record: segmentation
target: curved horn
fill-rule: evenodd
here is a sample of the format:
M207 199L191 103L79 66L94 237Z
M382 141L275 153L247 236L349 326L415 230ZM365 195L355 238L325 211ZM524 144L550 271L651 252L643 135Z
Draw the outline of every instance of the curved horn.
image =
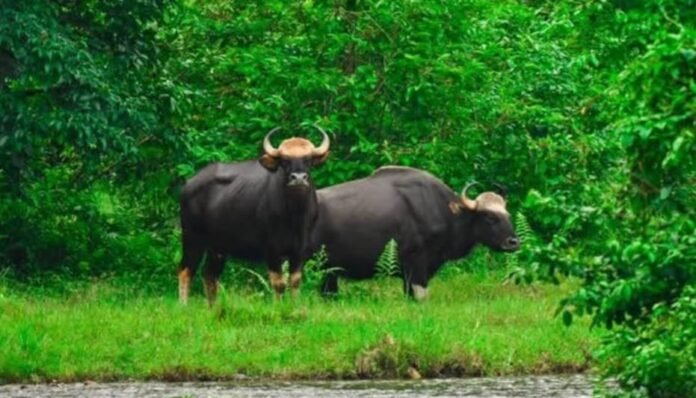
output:
M479 185L479 183L475 181L473 181L466 185L462 191L461 195L461 199L463 204L467 209L471 210L475 210L477 206L477 204L476 200L471 200L473 199L468 198L467 193L468 189L475 185Z
M276 127L268 132L264 139L263 144L263 148L266 154L267 154L272 157L276 157L280 156L280 152L278 149L274 148L270 141L270 138L272 134L281 129L281 127Z
M330 144L330 140L328 134L320 127L316 124L312 125L319 130L322 134L323 138L322 142L319 147L315 147L312 152L312 155L316 157L322 156L326 154L328 152Z

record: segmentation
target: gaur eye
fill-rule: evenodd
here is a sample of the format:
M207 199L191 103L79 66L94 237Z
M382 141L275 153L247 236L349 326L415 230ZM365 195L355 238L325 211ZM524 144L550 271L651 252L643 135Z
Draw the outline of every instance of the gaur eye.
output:
M485 221L489 224L495 224L498 222L498 218L492 215L486 215L485 217Z

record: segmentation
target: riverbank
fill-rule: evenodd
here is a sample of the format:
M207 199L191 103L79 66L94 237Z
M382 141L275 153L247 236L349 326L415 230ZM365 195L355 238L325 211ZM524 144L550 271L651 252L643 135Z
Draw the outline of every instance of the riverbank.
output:
M147 398L172 397L261 398L280 396L288 398L320 397L327 398L366 397L374 398L439 397L496 398L511 396L518 398L541 398L545 397L588 398L592 397L592 380L586 375L547 375L545 376L530 376L432 379L415 381L409 380L292 381L255 380L224 382L165 382L149 381L145 382L81 383L20 384L0 385L0 396L8 398L52 398L57 397L86 398L102 397L117 398L143 397Z
M520 286L502 283L503 273L483 274L451 273L434 279L431 284L431 296L426 303L414 303L404 299L397 279L345 284L341 298L327 301L307 292L297 300L274 301L258 294L227 290L216 308L209 310L199 293L187 307L179 305L174 295L159 296L140 292L136 287L122 288L111 282L96 281L80 288L54 294L34 289L16 289L4 281L0 293L0 382L152 380L227 380L249 377L287 379L401 378L420 375L425 378L451 376L484 376L583 372L588 368L588 357L599 336L583 321L566 328L554 314L558 301L572 288L569 284Z

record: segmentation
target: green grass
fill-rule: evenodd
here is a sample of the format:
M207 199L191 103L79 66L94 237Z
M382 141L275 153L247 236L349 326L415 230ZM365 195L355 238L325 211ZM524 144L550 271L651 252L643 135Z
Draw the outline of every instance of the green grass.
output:
M588 365L588 355L598 338L583 321L566 328L553 314L559 300L573 287L568 284L521 286L502 284L502 273L476 274L446 272L431 282L431 296L425 304L411 302L402 297L398 279L343 284L341 298L326 301L307 291L297 300L288 299L278 302L247 290L235 293L228 289L214 309L208 309L200 293L195 294L187 307L179 305L174 295L176 288L172 277L171 293L163 296L139 292L137 287L120 288L113 282L95 281L58 292L53 289L14 287L7 281L0 283L0 382L142 379L226 379L241 373L249 376L283 378L308 378L405 377L409 367L416 367L423 376L500 375L583 371Z

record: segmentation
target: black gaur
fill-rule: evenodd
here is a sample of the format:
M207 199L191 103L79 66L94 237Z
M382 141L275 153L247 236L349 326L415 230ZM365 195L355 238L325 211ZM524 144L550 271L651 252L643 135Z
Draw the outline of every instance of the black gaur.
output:
M316 192L310 174L311 168L324 162L329 153L329 136L319 127L324 139L318 148L306 139L293 137L285 140L275 149L269 139L277 129L270 130L263 142L264 153L260 159L234 163L215 163L207 166L186 182L180 199L183 254L178 273L180 300L185 303L188 298L191 278L205 254L204 282L209 303L214 301L218 287L218 280L227 256L254 261L265 261L268 267L270 282L278 296L285 291L286 283L281 274L281 264L285 258L290 262L290 287L296 293L300 283L302 268L307 250L309 234L318 216Z
M468 185L459 196L437 178L426 172L408 167L388 166L379 169L369 177L318 190L319 218L312 235L312 249L316 250L324 244L328 257L328 267L341 268L340 272L329 273L325 278L322 289L325 294L338 292L338 276L356 279L371 278L375 273L377 260L391 238L398 244L398 256L406 292L417 299L426 298L428 282L445 261L465 257L476 244L482 244L496 251L516 251L520 244L507 211L505 199L496 192L482 192L474 201L467 196Z

